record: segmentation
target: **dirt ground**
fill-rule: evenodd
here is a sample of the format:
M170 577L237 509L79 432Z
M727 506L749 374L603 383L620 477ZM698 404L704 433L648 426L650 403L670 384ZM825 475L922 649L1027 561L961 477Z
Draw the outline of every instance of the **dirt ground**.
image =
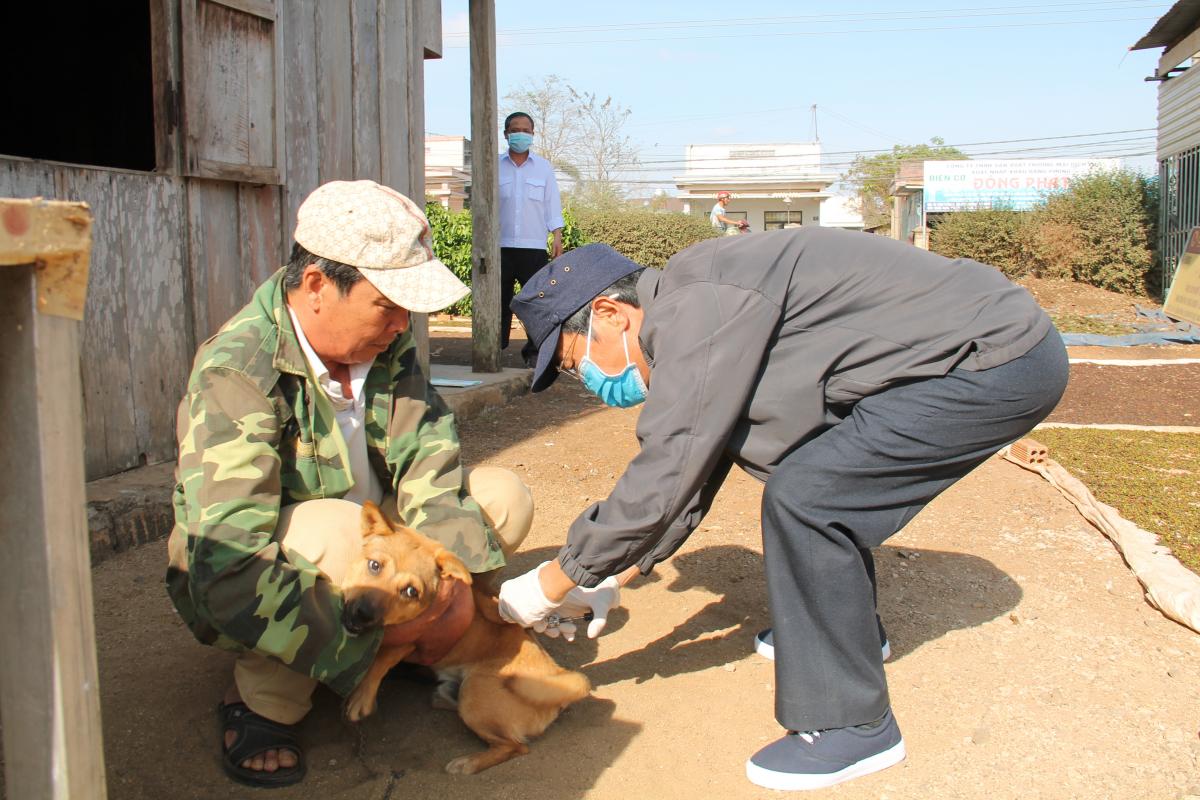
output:
M594 696L570 708L526 756L475 776L447 776L443 764L482 745L451 713L429 708L429 686L403 679L385 684L379 713L357 726L341 720L337 698L322 689L300 732L309 757L309 777L298 788L267 793L235 786L220 771L215 703L228 680L230 656L196 644L178 620L162 587L165 546L147 545L111 559L93 570L109 796L113 798L483 798L558 799L585 798L765 798L779 796L745 781L743 760L781 732L773 717L773 665L753 653L753 634L769 624L757 521L761 486L735 471L700 529L673 559L631 587L605 635L596 641L547 642L559 662L585 671L595 686ZM895 654L887 669L894 708L910 753L903 765L814 795L818 797L994 800L998 798L1200 798L1200 637L1165 619L1143 600L1140 588L1110 544L1043 480L994 458L942 496L877 553L881 613ZM526 397L460 425L465 462L512 468L530 485L538 508L534 529L510 568L514 574L553 556L573 518L593 499L604 497L635 450L636 410L607 409L568 379L544 393ZM1191 424L1197 373L1075 365L1059 421ZM432 349L444 360L470 346L462 338L435 333Z

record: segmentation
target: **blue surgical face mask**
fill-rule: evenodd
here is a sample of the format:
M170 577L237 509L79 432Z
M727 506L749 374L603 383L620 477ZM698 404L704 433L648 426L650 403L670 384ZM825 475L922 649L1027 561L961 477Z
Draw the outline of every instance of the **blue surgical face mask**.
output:
M579 367L580 378L585 388L593 393L607 405L617 407L626 408L641 404L646 398L647 388L636 365L632 361L629 356L626 332L622 331L622 338L627 364L625 368L615 375L606 374L590 357L592 319L590 315L587 336L587 349Z
M532 143L533 139L532 134L521 132L507 133L507 140L510 148L513 152L520 153L524 153L528 151Z

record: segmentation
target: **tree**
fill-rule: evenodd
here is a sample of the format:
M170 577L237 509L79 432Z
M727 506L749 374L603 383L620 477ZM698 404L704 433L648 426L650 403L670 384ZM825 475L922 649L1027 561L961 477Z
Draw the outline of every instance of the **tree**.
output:
M623 133L624 126L631 113L607 96L602 100L594 93L578 91L557 76L549 75L536 82L528 80L526 88L512 91L504 96L503 115L522 110L533 118L537 140L535 150L572 181L571 193L576 202L585 205L608 205L621 199L624 193L619 179L623 171L637 164L636 148Z
M908 161L941 160L961 160L969 157L953 146L945 146L943 138L933 137L928 144L906 145L895 145L892 151L868 157L859 155L842 178L855 190L865 225L869 227L888 223L890 219L892 200L887 194L887 190L899 169L901 162Z
M602 101L593 93L581 93L567 86L577 109L583 135L577 148L581 177L574 192L581 203L602 207L619 201L624 197L624 189L618 181L620 172L638 163L636 150L630 140L621 133L631 111L613 103L611 96Z

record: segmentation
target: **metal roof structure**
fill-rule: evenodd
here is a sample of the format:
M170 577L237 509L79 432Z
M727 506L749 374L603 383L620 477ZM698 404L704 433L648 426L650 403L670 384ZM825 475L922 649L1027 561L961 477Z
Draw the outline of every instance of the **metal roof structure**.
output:
M1140 50L1161 47L1172 47L1200 26L1200 0L1178 0L1134 46L1130 50Z

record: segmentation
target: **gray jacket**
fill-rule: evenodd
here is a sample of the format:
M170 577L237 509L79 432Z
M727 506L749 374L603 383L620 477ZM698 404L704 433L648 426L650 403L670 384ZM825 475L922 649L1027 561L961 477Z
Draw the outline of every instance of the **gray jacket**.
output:
M650 389L636 428L641 448L606 500L592 504L573 524L558 558L569 578L587 587L636 563L644 573L673 553L698 525L733 463L764 482L786 455L842 419L854 403L899 381L945 375L952 369L981 370L1004 364L1034 348L1053 327L1029 294L993 268L970 260L951 260L887 238L814 226L704 241L675 255L662 273L647 268L637 287L645 314L639 338L652 370Z

